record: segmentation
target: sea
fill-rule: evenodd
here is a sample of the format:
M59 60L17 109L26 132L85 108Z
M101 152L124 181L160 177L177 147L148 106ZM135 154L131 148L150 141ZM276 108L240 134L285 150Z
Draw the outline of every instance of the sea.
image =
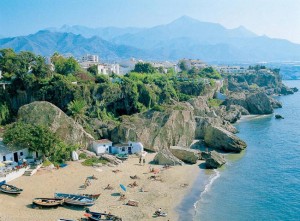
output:
M195 182L189 194L187 194L177 209L180 215L180 220L207 221L294 221L300 221L300 92L293 95L275 97L283 103L283 108L275 109L275 113L270 115L260 116L253 116L244 118L237 123L235 125L239 131L238 136L246 142L248 146L242 153L236 154L226 154L225 157L227 161L226 165L216 170L203 170L203 165L199 165L199 173ZM300 88L300 80L283 81L287 86ZM283 115L284 119L275 119L274 114Z

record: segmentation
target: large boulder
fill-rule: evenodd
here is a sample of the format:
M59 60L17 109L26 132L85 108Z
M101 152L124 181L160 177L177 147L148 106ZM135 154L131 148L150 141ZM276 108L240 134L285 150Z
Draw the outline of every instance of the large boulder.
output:
M183 165L184 163L173 155L170 151L166 149L162 149L156 154L153 160L153 162L159 165L174 165L172 166L179 165Z
M200 151L192 149L186 148L175 146L171 146L170 149L171 153L176 157L186 163L195 164L199 158L199 153Z
M273 113L273 108L270 99L266 94L262 92L257 92L259 93L255 93L247 95L246 102L247 102L248 110L251 114L269 114Z
M205 161L206 163L206 168L209 169L215 169L220 167L226 163L225 159L224 159L223 155L220 154L215 151L210 151L212 152L209 152L208 156Z
M167 149L171 146L189 146L192 142L194 138L195 134L196 123L194 117L193 110L178 110L174 109L169 109L163 112L160 112L151 110L147 112L140 114L136 114L132 116L122 117L122 123L112 131L112 136L111 138L113 142L118 142L137 141L142 142L145 148L150 150L157 151L161 149Z
M228 121L224 120L219 117L195 117L196 122L195 139L204 139L205 133L208 127L213 126L221 127L228 131L232 133L237 133L237 129L230 123Z
M206 129L205 133L204 140L207 145L214 148L229 152L240 152L247 147L246 143L236 136L228 131L220 127L210 126Z
M272 107L275 108L282 108L282 103L281 102L277 100L272 97L269 97L271 104Z
M252 93L248 93L246 94L241 92L239 93L234 93L230 94L224 103L227 107L228 108L233 105L237 105L242 107L246 109L250 114L269 114L273 113L273 109L270 97L264 92L259 91L259 92Z
M94 139L91 135L84 130L82 126L77 123L71 118L66 115L63 111L54 105L48 102L42 101L37 102L33 102L29 104L23 106L19 109L18 114L18 119L26 123L36 125L42 125L47 127L53 132L62 140L68 144L73 145L79 145L83 147L87 148Z

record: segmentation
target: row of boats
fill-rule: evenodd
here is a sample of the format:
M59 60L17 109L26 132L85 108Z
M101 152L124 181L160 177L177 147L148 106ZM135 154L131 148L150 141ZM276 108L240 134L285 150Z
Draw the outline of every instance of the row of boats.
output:
M37 198L33 199L33 208L37 207L42 208L48 208L61 206L65 204L71 205L74 206L81 206L86 207L94 205L96 200L100 197L101 194L73 194L59 193L55 193L53 198ZM95 212L91 212L90 210L86 210L86 214L87 220L96 221L105 220L122 221L122 219L114 215L110 214ZM17 195L19 194L24 190L19 188L12 185L6 184L5 182L1 182L0 185L0 191L7 194L12 194ZM59 219L59 221L72 221L74 220L63 219Z
M33 199L33 207L37 206L42 207L56 207L65 204L76 206L91 206L95 204L95 202L94 201L98 199L100 195L101 194L71 194L59 193L55 193L53 198L37 198Z

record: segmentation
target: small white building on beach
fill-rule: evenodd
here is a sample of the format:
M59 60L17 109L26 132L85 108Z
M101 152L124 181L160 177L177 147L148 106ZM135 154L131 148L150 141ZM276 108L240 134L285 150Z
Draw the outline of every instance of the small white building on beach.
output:
M113 145L111 154L130 154L141 153L144 149L142 143L138 142L133 142L129 141L128 143L124 143Z
M108 153L112 152L112 141L111 141L107 139L102 139L100 140L96 140L92 142L92 146L91 147L92 151L93 151L98 155L106 153Z
M24 149L18 148L11 148L5 145L1 139L0 141L0 162L10 161L14 162L18 162L23 159L24 159L29 156L29 152L28 148L22 148Z

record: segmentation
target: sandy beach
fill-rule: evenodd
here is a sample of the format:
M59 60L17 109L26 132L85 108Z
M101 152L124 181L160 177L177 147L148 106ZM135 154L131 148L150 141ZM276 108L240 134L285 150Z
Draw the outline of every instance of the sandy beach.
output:
M53 197L55 192L70 193L102 193L94 206L90 207L91 211L105 212L110 212L121 217L127 221L132 220L153 220L153 214L155 210L161 207L163 211L168 213L168 217L160 217L159 220L178 220L178 215L175 210L196 179L199 169L198 164L172 167L168 169L162 170L162 166L154 165L150 166L161 171L157 174L150 173L149 166L147 162L151 162L155 154L148 154L146 158L146 165L140 165L137 157L133 156L117 167L103 167L97 168L82 166L80 162L68 162L68 166L57 170L41 169L33 176L29 177L23 176L9 183L25 190L17 197L0 193L0 221L41 221L54 221L60 218L72 219L76 220L82 217L84 213L83 209L66 206L55 209L32 209L32 199L38 197ZM126 200L120 201L120 193L124 193L118 185L122 184L125 186L135 181L136 181L139 187L131 188L127 187ZM95 174L96 180L91 180L91 185L84 189L81 188L86 178ZM124 204L129 200L135 200L139 202L139 207L131 207ZM158 175L163 181L153 181L148 178L154 175ZM103 190L109 184L115 188L112 190ZM141 179L134 180L129 177L136 175ZM148 192L139 192L141 187ZM115 174L113 170L121 170Z

